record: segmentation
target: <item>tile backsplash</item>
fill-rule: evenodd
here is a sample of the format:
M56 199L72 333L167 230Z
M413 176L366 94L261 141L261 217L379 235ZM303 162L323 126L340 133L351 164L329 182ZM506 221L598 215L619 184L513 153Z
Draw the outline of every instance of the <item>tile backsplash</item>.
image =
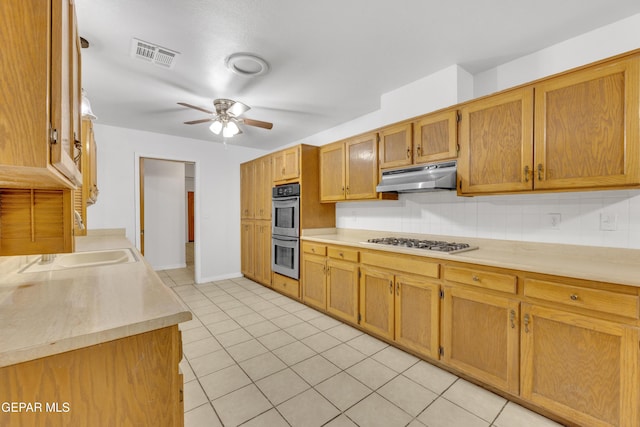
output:
M447 191L424 193L400 194L398 201L349 202L338 203L336 210L336 226L340 228L364 229L400 232L500 239L640 249L640 190L616 190L609 191L507 195L472 197L458 197L455 191Z

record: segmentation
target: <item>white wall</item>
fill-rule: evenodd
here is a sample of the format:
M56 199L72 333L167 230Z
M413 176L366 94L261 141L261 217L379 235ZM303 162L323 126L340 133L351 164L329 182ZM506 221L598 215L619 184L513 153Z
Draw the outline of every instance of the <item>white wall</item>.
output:
M202 282L240 276L240 232L239 163L261 156L263 151L233 146L230 142L226 147L221 144L103 125L96 121L94 127L98 149L98 184L100 191L98 202L87 210L89 229L112 228L125 228L127 238L135 244L138 236L138 201L139 193L137 160L139 156L193 162L196 166L195 182L196 188L196 238L195 249L196 281Z
M346 202L337 204L336 223L338 227L420 233L590 245L629 248L640 248L640 190L572 193L486 196L471 198L456 197L455 192L444 192L401 195L396 202ZM322 145L394 122L458 103L472 98L504 89L640 47L640 13L631 17L510 62L472 77L460 66L453 66L382 96L381 109L298 142ZM617 217L615 231L601 231L600 215ZM551 214L561 213L561 221L557 228L551 226Z

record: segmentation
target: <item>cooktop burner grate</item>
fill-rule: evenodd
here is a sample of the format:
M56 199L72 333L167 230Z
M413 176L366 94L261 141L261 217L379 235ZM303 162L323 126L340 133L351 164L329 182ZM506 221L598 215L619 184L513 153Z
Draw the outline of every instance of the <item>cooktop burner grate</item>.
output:
M398 237L384 237L382 238L376 238L368 239L366 243L382 244L387 245L404 247L451 253L456 253L478 249L478 246L472 246L466 243L449 242L443 241L414 239Z

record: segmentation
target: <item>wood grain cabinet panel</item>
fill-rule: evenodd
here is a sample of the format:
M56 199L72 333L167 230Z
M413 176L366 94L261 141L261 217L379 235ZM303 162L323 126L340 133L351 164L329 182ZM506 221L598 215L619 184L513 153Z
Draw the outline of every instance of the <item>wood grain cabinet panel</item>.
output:
M178 364L181 358L181 340L177 325L124 338L18 364L0 368L0 395L8 401L30 403L41 402L42 412L0 412L0 426L116 426L120 425L180 427L184 425L183 394L183 383ZM45 412L46 403L55 405L56 412Z
M300 176L300 158L301 148L300 145L280 151L273 154L273 166L274 164L273 173L273 177L274 183L284 183L288 181L298 179Z
M272 194L273 180L272 176L273 168L272 156L264 156L256 160L255 159L254 172L254 214L256 219L267 220L271 220L272 200Z
M510 91L469 103L461 108L460 139L460 151L458 165L459 194L471 194L522 191L533 189L532 170L533 148L533 87L527 87Z
M414 135L413 139L414 153L414 163L418 164L442 160L451 159L457 157L458 137L458 113L456 109L427 115L420 119L413 122Z
M322 310L327 310L327 294L326 257L323 255L318 255L310 253L304 253L301 264L302 294L303 303Z
M243 275L251 278L255 276L255 252L254 248L255 244L255 220L241 220L241 271Z
M326 202L345 200L345 145L343 141L331 144L320 147L319 151L320 161L320 195L321 201Z
M251 219L255 218L255 162L247 162L240 165L241 203L241 218Z
M639 333L637 328L535 305L523 304L522 315L522 397L581 425L588 426L638 426L638 389L638 353Z
M300 286L299 281L273 272L272 275L272 287L276 290L295 299L300 300Z
M380 168L389 168L409 165L413 163L413 136L411 123L404 123L387 127L379 131L380 140L379 143L379 162Z
M468 285L514 294L517 292L517 276L513 274L500 273L477 268L469 268L450 266L445 266L444 271L444 278L449 281L461 283Z
M375 334L391 340L394 340L394 274L390 272L378 270L365 266L360 267L361 276L360 281L360 325Z
M535 189L593 188L622 186L640 183L639 103L640 99L640 59L636 57L584 69L544 81L535 85Z
M327 261L327 312L345 321L355 324L358 322L359 296L359 286L358 281L359 267L356 262L344 261L338 259L330 258Z
M470 290L452 286L444 286L444 294L442 324L442 360L449 365L486 383L515 394L519 394L519 374L520 302L512 297L486 294L480 291Z

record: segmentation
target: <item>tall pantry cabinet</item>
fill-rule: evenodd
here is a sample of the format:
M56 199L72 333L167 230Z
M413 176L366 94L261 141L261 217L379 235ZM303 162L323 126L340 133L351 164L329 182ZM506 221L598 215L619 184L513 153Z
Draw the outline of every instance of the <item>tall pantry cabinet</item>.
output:
M80 74L81 58L74 4L72 0L35 0L30 2L10 1L0 2L0 38L5 41L0 59L0 92L4 98L0 105L0 207L0 255L10 255L55 252L69 252L73 250L73 203L71 191L83 183L79 168L81 139L80 99L81 95ZM26 190L30 195L16 194L12 189Z

